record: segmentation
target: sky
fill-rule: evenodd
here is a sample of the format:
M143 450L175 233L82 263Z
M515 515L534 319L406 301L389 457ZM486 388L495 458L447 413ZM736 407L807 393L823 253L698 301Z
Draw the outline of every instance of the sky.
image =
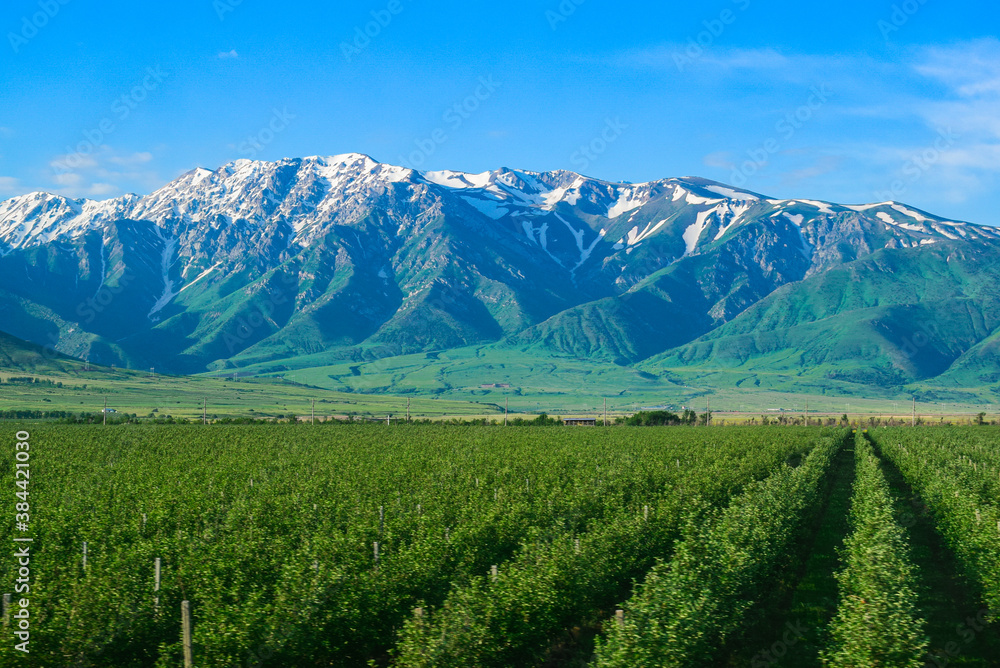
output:
M38 190L95 199L150 192L197 166L213 169L237 159L265 160L356 152L408 168L478 172L505 167L537 171L564 169L611 181L640 182L678 176L701 176L775 197L819 199L848 204L895 200L956 220L1000 225L1000 20L998 3L932 0L842 0L832 3L744 0L713 0L698 3L583 0L489 3L413 0L356 0L351 3L247 0L177 0L167 3L72 0L6 0L0 14L0 199Z

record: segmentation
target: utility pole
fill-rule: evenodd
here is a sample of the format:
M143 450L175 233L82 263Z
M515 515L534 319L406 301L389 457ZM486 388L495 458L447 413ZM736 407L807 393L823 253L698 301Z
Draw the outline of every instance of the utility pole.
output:
M312 425L315 425L315 399L312 399L312 417L311 419Z
M207 425L207 397L203 397L203 424Z
M915 397L913 397L912 410L912 420L911 418L912 423L911 426L915 427L916 425L916 418L915 401Z
M607 400L608 399L604 398L604 426L606 427L608 426L607 415Z
M104 399L103 421L103 425L106 426L107 420L107 398Z
M410 398L407 398L406 418L406 422L409 423L410 419Z
M809 426L809 412L808 401L807 399L806 404L804 420L805 426Z
M706 425L706 426L710 426L711 422L711 414L710 399L708 399L707 402Z
M504 426L507 426L508 422L508 414L509 398L505 397L505 407L504 422Z

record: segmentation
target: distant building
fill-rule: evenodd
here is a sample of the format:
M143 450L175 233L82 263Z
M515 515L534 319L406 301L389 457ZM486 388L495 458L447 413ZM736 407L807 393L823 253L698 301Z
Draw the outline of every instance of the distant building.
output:
M492 383L490 384L481 384L480 387L482 389L510 389L512 385L505 383Z
M597 422L596 418L565 418L564 421L564 425L569 426L596 426Z

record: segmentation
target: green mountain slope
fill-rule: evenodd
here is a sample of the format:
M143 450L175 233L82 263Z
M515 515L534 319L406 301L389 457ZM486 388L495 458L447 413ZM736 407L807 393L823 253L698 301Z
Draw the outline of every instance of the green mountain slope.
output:
M996 330L1000 323L1000 248L942 243L932 249L884 249L868 257L793 284L782 287L733 320L693 342L663 353L642 365L646 370L685 369L738 370L744 372L780 372L887 387L932 378L947 371L953 364Z
M14 375L18 373L46 375L51 374L64 374L80 368L82 364L76 360L50 349L46 349L36 344L24 341L0 331L0 370L9 375Z

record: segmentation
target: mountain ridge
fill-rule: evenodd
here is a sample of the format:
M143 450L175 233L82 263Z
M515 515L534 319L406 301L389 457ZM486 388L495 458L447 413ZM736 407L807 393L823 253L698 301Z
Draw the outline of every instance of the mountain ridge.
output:
M477 174L444 170L424 172L380 163L363 154L262 161L238 160L212 170L195 168L146 196L132 194L99 202L33 192L0 202L0 330L97 362L196 373L319 354L361 360L488 344L538 355L561 355L665 371L663 364L705 364L704 355L682 351L685 345L706 350L702 338L749 321L755 306L782 298L806 303L815 279L862 261L857 281L893 286L879 266L862 262L876 256L901 262L899 276L911 281L927 273L947 294L961 294L961 275L941 271L952 252L987 255L1000 246L1000 229L945 219L898 202L847 205L811 200L782 200L697 177L669 178L637 184L608 182L567 171L537 172L504 168ZM961 359L993 333L983 323L935 365L911 365L879 351L876 364L891 369L882 376L908 382L927 380L925 370ZM784 328L779 319L756 323L758 333ZM855 305L831 301L846 321ZM970 262L981 283L993 276ZM746 346L745 332L729 342Z

